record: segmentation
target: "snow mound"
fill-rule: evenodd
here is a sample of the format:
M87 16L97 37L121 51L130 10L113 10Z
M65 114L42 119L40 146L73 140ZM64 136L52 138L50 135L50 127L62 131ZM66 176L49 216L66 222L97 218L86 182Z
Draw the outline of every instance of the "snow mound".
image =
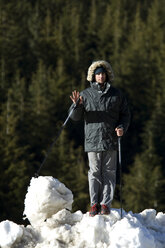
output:
M131 212L126 213L123 209L123 218L120 220L120 209L111 209L110 215L97 215L94 217L90 217L88 211L85 215L80 211L73 213L69 210L72 206L73 198L72 192L57 180L51 177L41 177L37 178L32 178L25 200L25 208L24 212L32 225L26 227L18 225L10 221L5 221L0 223L0 247L3 248L165 248L165 214L161 212L157 213L155 209L147 209L140 213L134 214Z
M5 220L7 221L2 221L0 224L0 246L5 247L10 247L16 242L18 242L21 238L23 234L23 230L21 226L18 225L11 221Z
M52 177L48 176L47 177L40 176L40 177L31 179L30 186L28 187L28 191L25 198L25 205L24 214L28 219L30 221L31 225L36 226L40 225L48 218L49 218L60 210L66 208L70 210L72 209L73 197L73 195L71 191L62 183Z

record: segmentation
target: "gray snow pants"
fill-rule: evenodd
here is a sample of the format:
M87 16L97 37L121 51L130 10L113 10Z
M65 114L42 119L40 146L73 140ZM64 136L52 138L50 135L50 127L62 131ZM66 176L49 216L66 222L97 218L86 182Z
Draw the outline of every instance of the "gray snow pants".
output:
M88 174L89 188L89 192L90 196L91 206L97 203L102 205L103 204L107 205L109 208L113 199L116 182L116 178L117 158L117 151L106 151L102 152L88 152L89 168Z

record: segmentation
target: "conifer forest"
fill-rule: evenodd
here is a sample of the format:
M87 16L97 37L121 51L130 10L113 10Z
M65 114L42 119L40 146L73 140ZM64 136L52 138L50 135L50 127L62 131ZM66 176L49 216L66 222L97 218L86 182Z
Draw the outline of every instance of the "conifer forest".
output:
M153 208L159 211L165 211L165 136L164 132L165 124L165 5L163 0L66 0L0 0L0 178L0 221L7 219L23 224L24 200L30 181L39 168L49 148L66 118L71 102L70 95L73 90L81 91L90 85L86 78L88 68L94 60L102 59L111 63L115 77L113 85L121 90L126 96L129 103L131 114L131 123L127 133L122 139L123 207L126 211L138 212L148 208ZM40 176L52 176L58 179L72 191L74 196L73 211L80 210L84 213L89 210L88 173L88 163L87 156L84 150L84 138L83 121L76 123L70 119L53 148L40 172ZM117 184L112 208L120 208L119 185L119 171L117 171Z

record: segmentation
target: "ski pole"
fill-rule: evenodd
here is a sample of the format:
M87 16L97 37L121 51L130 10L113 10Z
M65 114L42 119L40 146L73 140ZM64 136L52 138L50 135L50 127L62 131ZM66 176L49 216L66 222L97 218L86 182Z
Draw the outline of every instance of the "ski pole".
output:
M118 153L119 159L118 157L119 161L118 159L119 164L120 178L120 204L121 216L121 220L123 216L122 215L122 170L121 155L121 136L118 136Z
M60 129L58 133L57 134L57 135L52 143L49 148L48 151L45 156L37 172L36 174L35 172L35 177L38 177L41 170L41 169L45 163L48 157L52 150L52 149L60 135L62 131L66 125L70 117L77 106L78 106L79 102L80 99L78 97L78 101L77 99L76 103L73 104L73 108L72 108L63 124Z

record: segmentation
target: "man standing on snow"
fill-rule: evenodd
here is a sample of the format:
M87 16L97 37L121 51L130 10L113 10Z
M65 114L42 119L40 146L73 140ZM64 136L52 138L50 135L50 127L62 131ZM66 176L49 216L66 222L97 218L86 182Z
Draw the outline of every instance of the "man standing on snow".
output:
M117 156L117 136L122 136L128 129L130 118L130 114L126 99L118 89L114 88L111 84L114 78L113 72L110 64L105 61L101 60L92 63L88 70L87 80L90 82L90 87L84 90L80 94L76 90L72 92L71 98L74 104L79 98L79 104L72 113L71 118L76 121L77 121L84 117L85 123L85 150L88 154L89 166L88 178L89 182L89 188L91 207L89 212L90 216L94 216L97 214L110 214L110 206L113 199L116 180Z

